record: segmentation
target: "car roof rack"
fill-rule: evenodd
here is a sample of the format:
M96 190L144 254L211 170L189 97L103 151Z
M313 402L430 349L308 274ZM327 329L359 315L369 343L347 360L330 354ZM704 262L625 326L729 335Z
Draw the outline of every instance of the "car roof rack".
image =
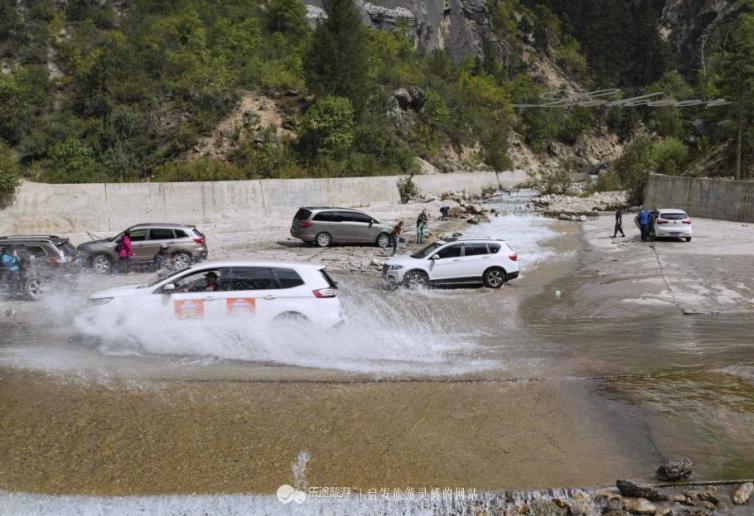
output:
M56 235L12 235L8 236L0 236L0 240L8 241L21 240L45 240L64 239Z

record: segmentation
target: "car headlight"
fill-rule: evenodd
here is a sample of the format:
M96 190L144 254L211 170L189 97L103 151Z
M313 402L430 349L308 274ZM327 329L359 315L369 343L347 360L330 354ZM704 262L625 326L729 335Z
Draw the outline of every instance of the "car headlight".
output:
M111 297L104 297L102 298L89 298L87 303L91 306L95 306L102 305L109 303L114 299Z
M404 268L404 266L402 265L389 265L388 270L399 270Z

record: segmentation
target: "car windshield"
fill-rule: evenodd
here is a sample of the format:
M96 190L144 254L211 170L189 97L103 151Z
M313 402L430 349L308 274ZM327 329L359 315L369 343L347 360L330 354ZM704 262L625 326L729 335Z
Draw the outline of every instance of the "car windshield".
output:
M185 267L185 268L178 270L167 276L163 277L159 277L150 283L142 287L142 288L147 287L152 287L164 281L174 277L186 271L190 267Z
M427 246L421 250L411 255L411 257L417 259L421 259L426 258L433 254L436 250L444 244L436 242Z

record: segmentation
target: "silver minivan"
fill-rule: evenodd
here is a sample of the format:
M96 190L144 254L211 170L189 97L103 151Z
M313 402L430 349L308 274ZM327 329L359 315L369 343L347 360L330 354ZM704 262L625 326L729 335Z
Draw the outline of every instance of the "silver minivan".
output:
M381 222L367 214L356 210L344 208L316 207L302 207L295 214L290 231L292 236L302 240L306 243L316 245L320 247L327 247L333 244L373 244L383 248L388 247L391 242L392 225Z

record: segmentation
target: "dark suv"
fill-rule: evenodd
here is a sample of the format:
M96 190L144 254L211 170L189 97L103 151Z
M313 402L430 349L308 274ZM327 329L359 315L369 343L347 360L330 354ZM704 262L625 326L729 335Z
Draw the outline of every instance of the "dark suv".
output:
M176 269L182 269L207 258L208 252L205 235L195 227L182 224L168 223L152 223L135 225L110 238L86 242L79 245L78 250L83 264L92 268L95 272L103 274L111 272L113 263L118 259L117 251L120 239L125 231L129 231L134 253L133 261L139 264L151 264L163 245L165 245L167 254L173 258Z
M67 238L51 235L19 235L0 237L0 256L6 251L11 252L16 251L20 261L20 269L18 277L3 269L1 273L0 284L0 289L7 294L16 294L32 300L37 299L42 292L44 286L54 281L63 280L72 280L81 270L81 263L76 249Z

